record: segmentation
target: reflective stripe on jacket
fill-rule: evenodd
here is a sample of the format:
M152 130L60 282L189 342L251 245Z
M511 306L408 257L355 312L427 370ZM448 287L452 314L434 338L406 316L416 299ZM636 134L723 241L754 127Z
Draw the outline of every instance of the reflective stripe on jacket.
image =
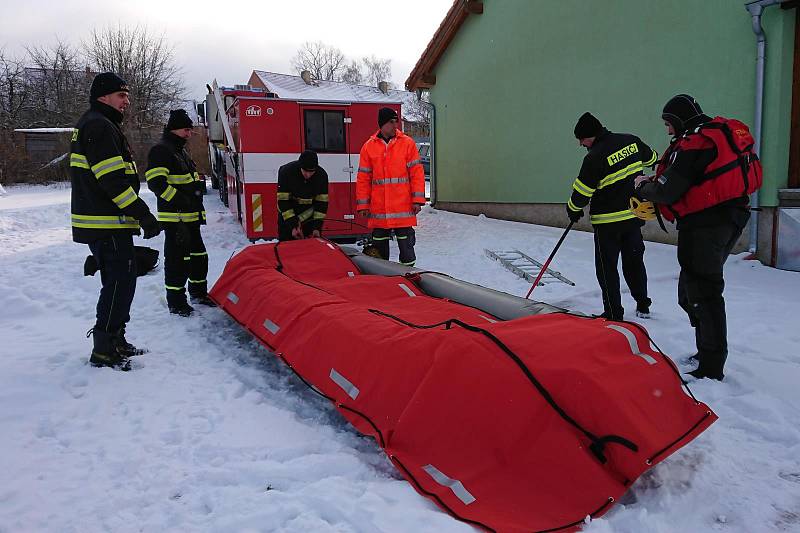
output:
M412 138L398 130L396 136L387 143L377 133L368 139L361 149L356 188L356 209L369 209L368 227L373 228L385 228L408 227L416 225L416 218L412 206L425 204L425 188L424 171L416 145Z
M149 189L157 196L158 220L163 223L186 222L196 222L205 223L206 215L202 200L202 180L194 164L184 147L186 141L166 130L159 143L152 147L148 155L148 168L145 175Z
M138 194L140 186L136 166L126 139L120 127L122 116L118 111L95 100L87 112L79 119L72 136L69 166L72 185L71 198L71 221L73 241L83 243L90 243L111 233L139 234L139 220L151 216L148 207Z

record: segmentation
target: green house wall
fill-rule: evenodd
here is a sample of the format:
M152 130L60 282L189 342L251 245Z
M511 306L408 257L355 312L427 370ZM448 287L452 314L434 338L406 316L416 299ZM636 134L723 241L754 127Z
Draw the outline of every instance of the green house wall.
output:
M753 128L756 44L750 17L741 0L618 0L601 2L584 0L484 0L484 13L468 17L435 69L436 83L431 90L431 101L436 107L436 200L442 202L565 203L585 151L572 136L575 122L584 111L591 111L611 130L636 134L661 153L670 141L660 117L662 106L673 95L684 92L694 95L708 114L740 118ZM761 193L762 205L777 206L777 189L786 187L787 179L795 12L773 7L764 10L763 24L767 37L767 62L762 157L766 181Z

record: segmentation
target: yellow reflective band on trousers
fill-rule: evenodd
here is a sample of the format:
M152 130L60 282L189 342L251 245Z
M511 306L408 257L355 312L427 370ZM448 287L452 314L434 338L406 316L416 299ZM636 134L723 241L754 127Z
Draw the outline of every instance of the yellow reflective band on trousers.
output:
M105 175L118 170L126 169L126 163L121 156L115 156L104 160L92 166L91 169L97 179L101 178Z
M580 193L582 195L591 198L596 189L591 188L587 186L582 182L581 182L579 178L576 178L573 185L573 189Z
M279 201L286 200L290 200L291 198L291 193L289 192L278 192L277 195L277 200Z
M164 192L160 195L163 199L167 201L171 201L177 193L177 189L176 189L170 185L168 185Z
M643 168L642 162L635 162L622 169L603 178L600 182L598 188L599 189L609 186L631 175L641 172Z
M195 180L192 174L183 174L179 175L173 174L167 174L167 182L174 185L177 184L187 184L191 183Z
M293 209L289 209L281 213L282 217L284 220L288 220L296 215Z
M105 216L72 214L71 217L71 225L74 227L90 229L139 229L140 227L136 219L122 215L117 216L113 215L103 215Z
M311 218L314 214L314 210L312 209L307 209L298 215L298 219L302 222L307 220Z
M200 220L200 212L184 213L163 212L159 211L157 219L161 222L196 222Z
M83 154L71 153L70 156L70 166L80 168L87 169L91 169L86 158Z
M591 224L600 224L618 222L634 218L636 217L629 208L625 210L611 213L595 214L591 215Z
M317 201L324 202L328 202L329 200L329 195L327 194L319 194L314 197L314 200Z
M146 171L145 176L147 181L148 181L158 176L168 176L168 169L165 167L155 167Z
M295 198L295 200L298 204L305 205L309 205L313 203L313 198Z
M209 254L206 252L202 252L198 253L190 253L190 256L206 256Z
M313 219L316 220L321 220L325 218L326 216L326 212L314 211L313 215Z
M121 209L126 207L135 201L138 197L132 188L128 187L124 192L117 196L111 200Z
M199 284L204 283L208 282L207 281L206 279L200 280L196 280L188 279L189 283Z
M184 287L180 287L170 286L167 285L165 286L167 290L179 291L183 291L185 290Z

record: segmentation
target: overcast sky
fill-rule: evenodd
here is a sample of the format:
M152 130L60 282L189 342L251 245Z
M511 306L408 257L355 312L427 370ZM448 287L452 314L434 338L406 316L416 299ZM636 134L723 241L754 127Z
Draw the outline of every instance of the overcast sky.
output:
M222 84L246 83L252 70L257 69L292 74L290 61L303 41L321 41L339 47L348 58L359 59L367 54L392 60L392 80L401 87L451 5L453 0L405 0L399 3L380 0L199 0L190 1L180 0L0 0L3 15L0 19L0 48L13 55L20 55L26 45L49 44L59 40L79 46L93 28L101 29L119 24L128 26L145 25L151 33L159 35L163 32L174 48L176 62L183 67L190 98L201 98L206 93L205 84L215 78Z

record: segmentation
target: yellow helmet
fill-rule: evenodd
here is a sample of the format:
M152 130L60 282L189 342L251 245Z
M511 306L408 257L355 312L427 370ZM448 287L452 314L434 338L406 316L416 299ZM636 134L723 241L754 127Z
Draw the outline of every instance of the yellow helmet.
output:
M630 208L632 213L638 218L646 221L655 219L656 217L655 207L653 203L649 201L641 201L634 197L630 197Z

